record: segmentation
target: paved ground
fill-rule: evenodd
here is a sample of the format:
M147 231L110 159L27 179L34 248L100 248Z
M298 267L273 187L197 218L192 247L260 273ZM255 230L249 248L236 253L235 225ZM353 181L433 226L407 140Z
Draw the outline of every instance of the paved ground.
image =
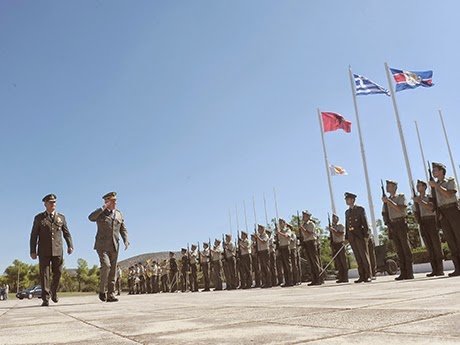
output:
M387 344L391 343L408 344L460 344L460 278L425 278L423 274L417 274L414 281L395 282L392 277L381 277L369 284L352 284L338 285L331 281L320 287L309 287L305 284L291 288L262 289L200 293L122 296L119 303L104 303L98 301L97 296L61 298L60 302L47 308L40 307L40 300L10 300L0 303L0 344L213 344Z

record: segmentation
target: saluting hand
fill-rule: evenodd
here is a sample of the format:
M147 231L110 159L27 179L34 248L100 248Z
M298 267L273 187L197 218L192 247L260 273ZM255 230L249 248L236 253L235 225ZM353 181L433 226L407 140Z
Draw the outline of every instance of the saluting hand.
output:
M30 256L33 260L37 259L37 254L35 253L31 253Z
M125 242L125 250L127 250L130 244L129 242Z
M68 255L71 255L73 252L73 248L71 247L70 246L67 250Z

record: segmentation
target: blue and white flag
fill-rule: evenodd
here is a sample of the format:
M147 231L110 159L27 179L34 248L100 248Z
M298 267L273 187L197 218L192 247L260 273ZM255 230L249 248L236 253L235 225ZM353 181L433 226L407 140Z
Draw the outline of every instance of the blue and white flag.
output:
M354 74L354 78L356 87L356 95L382 94L387 94L385 95L390 96L390 94L388 90L377 84L369 79L365 77L360 75Z
M390 70L396 82L396 92L401 91L407 89L412 89L416 88L420 86L425 87L431 87L435 84L432 81L432 77L433 73L431 70L425 71L417 71L419 72L411 71L401 70L390 68Z

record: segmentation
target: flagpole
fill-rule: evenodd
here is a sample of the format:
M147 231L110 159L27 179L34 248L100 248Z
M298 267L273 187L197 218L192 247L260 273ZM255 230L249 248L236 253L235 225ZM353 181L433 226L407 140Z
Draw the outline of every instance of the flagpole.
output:
M400 119L399 113L395 97L395 94L389 68L387 63L385 61L385 67L389 85L390 92L392 100L396 118L401 143L403 151L406 166L409 182L409 187L412 188L413 178L409 160L405 140L401 124Z
M416 130L419 144L422 160L422 166L425 166L426 162L423 149L421 138L419 132L417 121L414 121L415 123ZM428 173L426 168L424 169L427 183L428 183L429 179Z
M229 219L230 233L232 236L232 222L231 217L232 219L231 214L231 209L229 209Z
M350 81L352 92L355 111L356 116L358 133L359 137L363 166L365 178L368 197L368 202L370 211L373 233L374 239L378 241L378 235L375 216L374 207L372 199L371 189L370 185L368 172L367 163L360 125L359 111L358 110L356 92L355 88L355 84L352 71L351 66L349 66L349 71Z
M397 123L401 142L402 147L405 160L406 167L409 181L409 188L412 189L413 183L414 181L409 161L403 132L401 124L400 119L399 113L395 97L395 94L389 68L387 63L385 62L384 66L385 66L391 96L395 113ZM419 226L418 231L422 247L425 246L423 238L421 234L420 228Z
M441 109L439 109L439 113L443 129L449 154L450 155L451 163L452 165L455 178L457 185L459 182L457 175L456 168L456 167L454 163L453 156L451 150L450 145L445 127Z
M324 131L323 124L320 111L318 107L317 109L319 122L323 148L324 154L325 163L328 181L331 203L332 212L336 215L336 209L333 195L331 178L330 169L327 156L325 142L324 135Z

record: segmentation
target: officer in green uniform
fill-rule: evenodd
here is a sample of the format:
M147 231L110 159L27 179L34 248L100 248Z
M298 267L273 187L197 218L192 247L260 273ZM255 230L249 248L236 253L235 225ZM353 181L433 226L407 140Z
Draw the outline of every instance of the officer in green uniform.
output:
M48 306L50 297L56 304L58 300L57 292L62 271L63 263L63 252L62 235L67 243L67 253L70 255L73 251L73 247L71 235L67 226L66 220L63 214L56 212L56 195L48 194L42 200L47 211L38 214L35 216L30 238L30 255L33 260L39 257L40 280L42 291L42 306ZM53 275L50 287L50 264ZM38 245L38 253L37 250L37 243Z
M109 192L101 198L104 200L104 205L94 211L88 216L89 220L97 223L97 231L94 248L97 252L100 262L100 268L99 298L101 301L116 302L119 300L114 296L116 268L119 248L119 238L122 237L125 247L125 251L129 247L128 234L122 213L116 208L117 202L117 192Z
M345 239L349 242L351 246L358 265L359 279L354 283L371 282L371 274L370 261L368 249L369 228L364 208L355 204L356 195L352 193L346 192L345 195L345 200L348 208L345 213Z
M400 262L401 274L394 280L414 279L412 263L412 255L409 242L407 220L406 222L407 214L407 201L403 193L396 194L398 184L396 181L388 180L386 182L386 190L390 195L389 197L383 196L382 200L388 207L390 226L392 233L392 238ZM385 206L382 211L385 212Z
M430 185L432 189L436 194L437 202L440 215L440 221L444 236L447 241L451 254L455 269L455 270L447 275L452 276L460 276L460 213L459 206L456 194L457 192L457 183L453 177L446 177L446 166L441 163L436 163L432 162L433 174L437 181L430 181Z

